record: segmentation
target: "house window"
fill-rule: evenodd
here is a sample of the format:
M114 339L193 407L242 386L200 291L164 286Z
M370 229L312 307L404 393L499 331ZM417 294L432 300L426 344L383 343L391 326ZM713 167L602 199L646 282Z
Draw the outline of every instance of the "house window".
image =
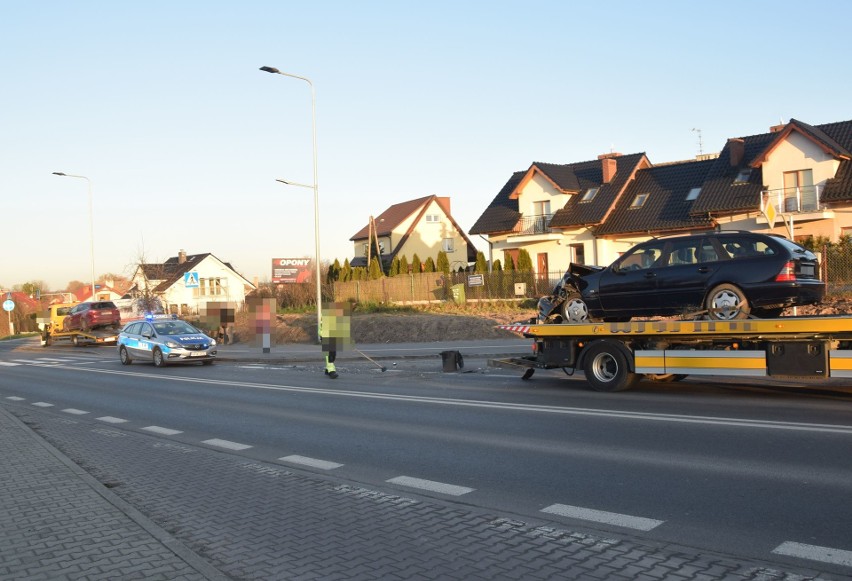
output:
M200 278L198 287L193 289L193 297L197 298L201 296L217 296L223 294L223 283L222 279L217 277L218 278Z
M799 171L784 172L783 176L784 190L784 209L786 212L805 211L815 211L818 206L818 202L816 193L816 189L813 184L813 179L812 170L797 170Z
M442 242L442 248L444 252L451 253L455 251L454 244L454 238L444 238Z
M570 261L576 264L585 264L585 257L584 244L571 244L570 246L571 254Z
M641 193L636 195L636 196L632 202L630 208L641 208L645 203L649 197L649 193Z
M539 201L533 203L534 214L537 216L549 216L550 212L550 201Z
M425 222L428 223L437 223L441 220L440 219L439 215L435 214L429 214L425 215Z
M600 188L596 187L593 187L588 189L582 197L580 201L583 202L588 202L592 201L597 194Z
M735 179L733 183L736 184L743 184L748 183L751 175L752 169L750 168L743 168L738 174Z
M701 191L701 187L695 187L690 189L689 193L687 194L686 201L692 201L698 198L699 195Z

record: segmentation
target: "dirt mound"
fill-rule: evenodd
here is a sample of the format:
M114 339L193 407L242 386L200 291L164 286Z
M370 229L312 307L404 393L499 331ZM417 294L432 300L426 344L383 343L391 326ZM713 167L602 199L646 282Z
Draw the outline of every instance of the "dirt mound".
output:
M514 338L515 334L498 329L496 325L507 324L534 317L534 311L527 312L515 311L507 313L493 313L470 315L417 313L393 314L353 314L351 318L351 335L356 344L412 342L430 342L479 339ZM298 314L294 315L278 315L272 330L273 339L276 344L297 343L313 343L316 339L316 314ZM254 331L249 321L237 321L236 334L238 339L250 337Z

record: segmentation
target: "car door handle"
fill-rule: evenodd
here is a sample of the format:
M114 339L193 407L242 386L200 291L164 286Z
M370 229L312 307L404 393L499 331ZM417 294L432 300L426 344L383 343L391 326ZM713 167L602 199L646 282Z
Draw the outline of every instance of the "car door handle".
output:
M701 273L706 273L710 271L710 270L708 267L704 266L698 268L698 272Z
M649 272L645 274L645 278L652 278L656 277L656 273L654 272Z

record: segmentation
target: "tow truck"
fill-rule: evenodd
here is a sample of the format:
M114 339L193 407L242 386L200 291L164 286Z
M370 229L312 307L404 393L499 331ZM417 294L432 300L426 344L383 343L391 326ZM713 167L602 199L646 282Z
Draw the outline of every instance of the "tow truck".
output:
M658 381L678 381L689 375L716 376L807 378L852 378L852 316L792 316L766 319L704 320L649 320L645 321L538 324L534 322L503 325L498 327L533 339L533 355L489 361L490 366L526 368L522 379L529 379L537 369L562 369L569 374L581 369L590 387L597 391L614 392L631 388L642 378Z
M115 344L117 340L118 330L114 329L102 329L63 331L63 322L72 307L77 304L76 302L58 303L52 305L36 319L41 335L41 346L46 347L58 341L67 341L75 347L87 344Z

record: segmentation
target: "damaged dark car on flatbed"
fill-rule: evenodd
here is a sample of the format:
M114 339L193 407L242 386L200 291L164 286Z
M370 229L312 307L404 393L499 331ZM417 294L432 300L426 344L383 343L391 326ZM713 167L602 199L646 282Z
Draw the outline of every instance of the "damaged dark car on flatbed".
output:
M607 267L572 264L549 296L539 300L539 323L611 321L627 321L635 317L674 316L728 320L752 317L769 318L779 316L787 307L817 304L824 298L825 284L820 278L820 265L816 255L798 244L780 236L738 231L725 231L651 239L636 245Z

